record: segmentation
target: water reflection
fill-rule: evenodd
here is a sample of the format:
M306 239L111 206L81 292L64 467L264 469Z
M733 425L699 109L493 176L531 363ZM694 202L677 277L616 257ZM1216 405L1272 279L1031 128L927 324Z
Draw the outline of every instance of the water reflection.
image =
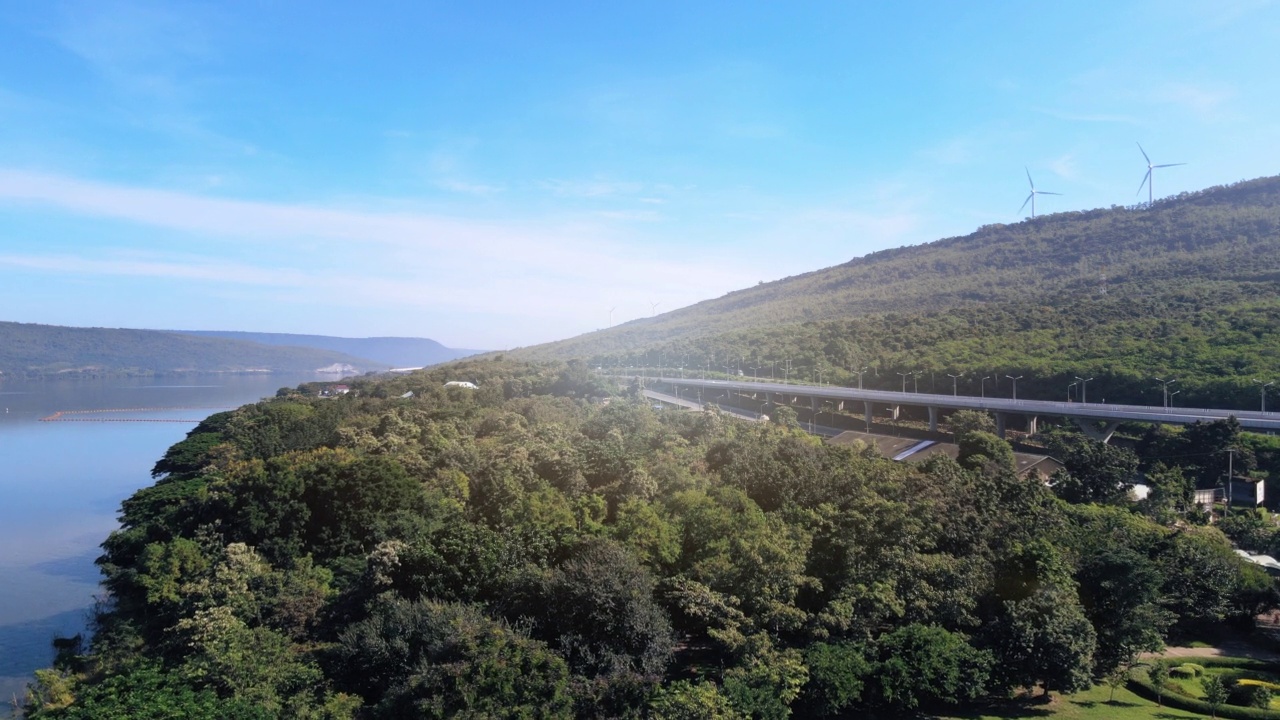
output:
M274 394L279 389L318 379L315 375L245 375L183 383L168 379L133 378L26 383L0 382L0 544L0 703L19 693L31 671L48 664L53 656L49 643L55 635L72 635L84 629L86 613L99 590L96 560L102 540L116 527L119 502L150 482L150 470L168 446L184 437L193 424L174 422L38 422L59 411L112 409L124 412L71 415L67 417L123 418L149 420L199 419L216 410L140 410L136 408L231 408Z

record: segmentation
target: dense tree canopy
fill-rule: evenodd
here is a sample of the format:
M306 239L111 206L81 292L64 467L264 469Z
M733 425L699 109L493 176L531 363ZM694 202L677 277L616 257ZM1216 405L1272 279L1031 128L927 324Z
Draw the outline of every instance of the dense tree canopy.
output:
M1114 495L1124 473L1106 475L1067 503L1038 481L1014 474L1009 446L972 418L959 462L941 456L916 467L824 443L788 426L742 422L720 414L664 412L615 391L583 366L486 360L465 365L481 390L445 389L446 371L354 381L351 395L319 398L308 388L208 419L156 464L156 484L130 497L100 562L112 600L100 610L90 651L42 673L30 708L32 718L122 717L121 698L130 698L138 717L190 716L331 718L448 717L819 717L943 708L1032 686L1058 691L1076 690L1177 630L1248 614L1273 600L1216 529L1152 520ZM1113 472L1110 461L1073 470Z

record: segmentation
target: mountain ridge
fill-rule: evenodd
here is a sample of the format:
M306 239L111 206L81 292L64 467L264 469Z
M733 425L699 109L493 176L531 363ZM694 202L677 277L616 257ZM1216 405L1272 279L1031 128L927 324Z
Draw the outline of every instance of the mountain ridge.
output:
M263 372L308 372L331 366L350 366L357 372L388 369L389 364L341 353L310 348L276 347L241 340L199 337L159 330L119 328L87 328L0 321L0 373L3 377L34 378L59 375L210 373Z
M432 339L394 336L358 338L304 334L280 333L266 333L246 331L207 331L173 330L172 332L194 336L246 340L274 346L306 347L337 352L368 359L395 367L416 367L432 365L457 359L482 352L478 350L450 348Z

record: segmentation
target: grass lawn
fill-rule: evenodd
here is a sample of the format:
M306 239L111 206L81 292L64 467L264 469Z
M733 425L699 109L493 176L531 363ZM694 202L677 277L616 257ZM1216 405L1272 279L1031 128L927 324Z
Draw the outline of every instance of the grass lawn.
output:
M1187 711L1158 706L1155 702L1144 699L1123 688L1115 689L1115 704L1107 704L1111 689L1103 684L1089 690L1069 696L1055 696L1052 703L1045 705L1014 706L1004 713L988 714L966 714L943 717L953 720L994 720L1020 718L1051 718L1055 720L1199 720L1210 716Z

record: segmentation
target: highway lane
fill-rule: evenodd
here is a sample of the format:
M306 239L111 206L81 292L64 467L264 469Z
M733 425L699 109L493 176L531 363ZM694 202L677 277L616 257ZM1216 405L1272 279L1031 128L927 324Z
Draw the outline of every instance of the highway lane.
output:
M1187 425L1199 421L1213 421L1235 416L1244 428L1252 430L1280 431L1280 413L1224 409L1178 408L1034 400L902 392L757 381L709 380L665 377L649 378L645 382L661 382L680 388L698 388L749 393L774 393L836 401L867 401L884 405L903 405L949 409L972 409L1032 416L1052 416L1118 422L1125 421Z

